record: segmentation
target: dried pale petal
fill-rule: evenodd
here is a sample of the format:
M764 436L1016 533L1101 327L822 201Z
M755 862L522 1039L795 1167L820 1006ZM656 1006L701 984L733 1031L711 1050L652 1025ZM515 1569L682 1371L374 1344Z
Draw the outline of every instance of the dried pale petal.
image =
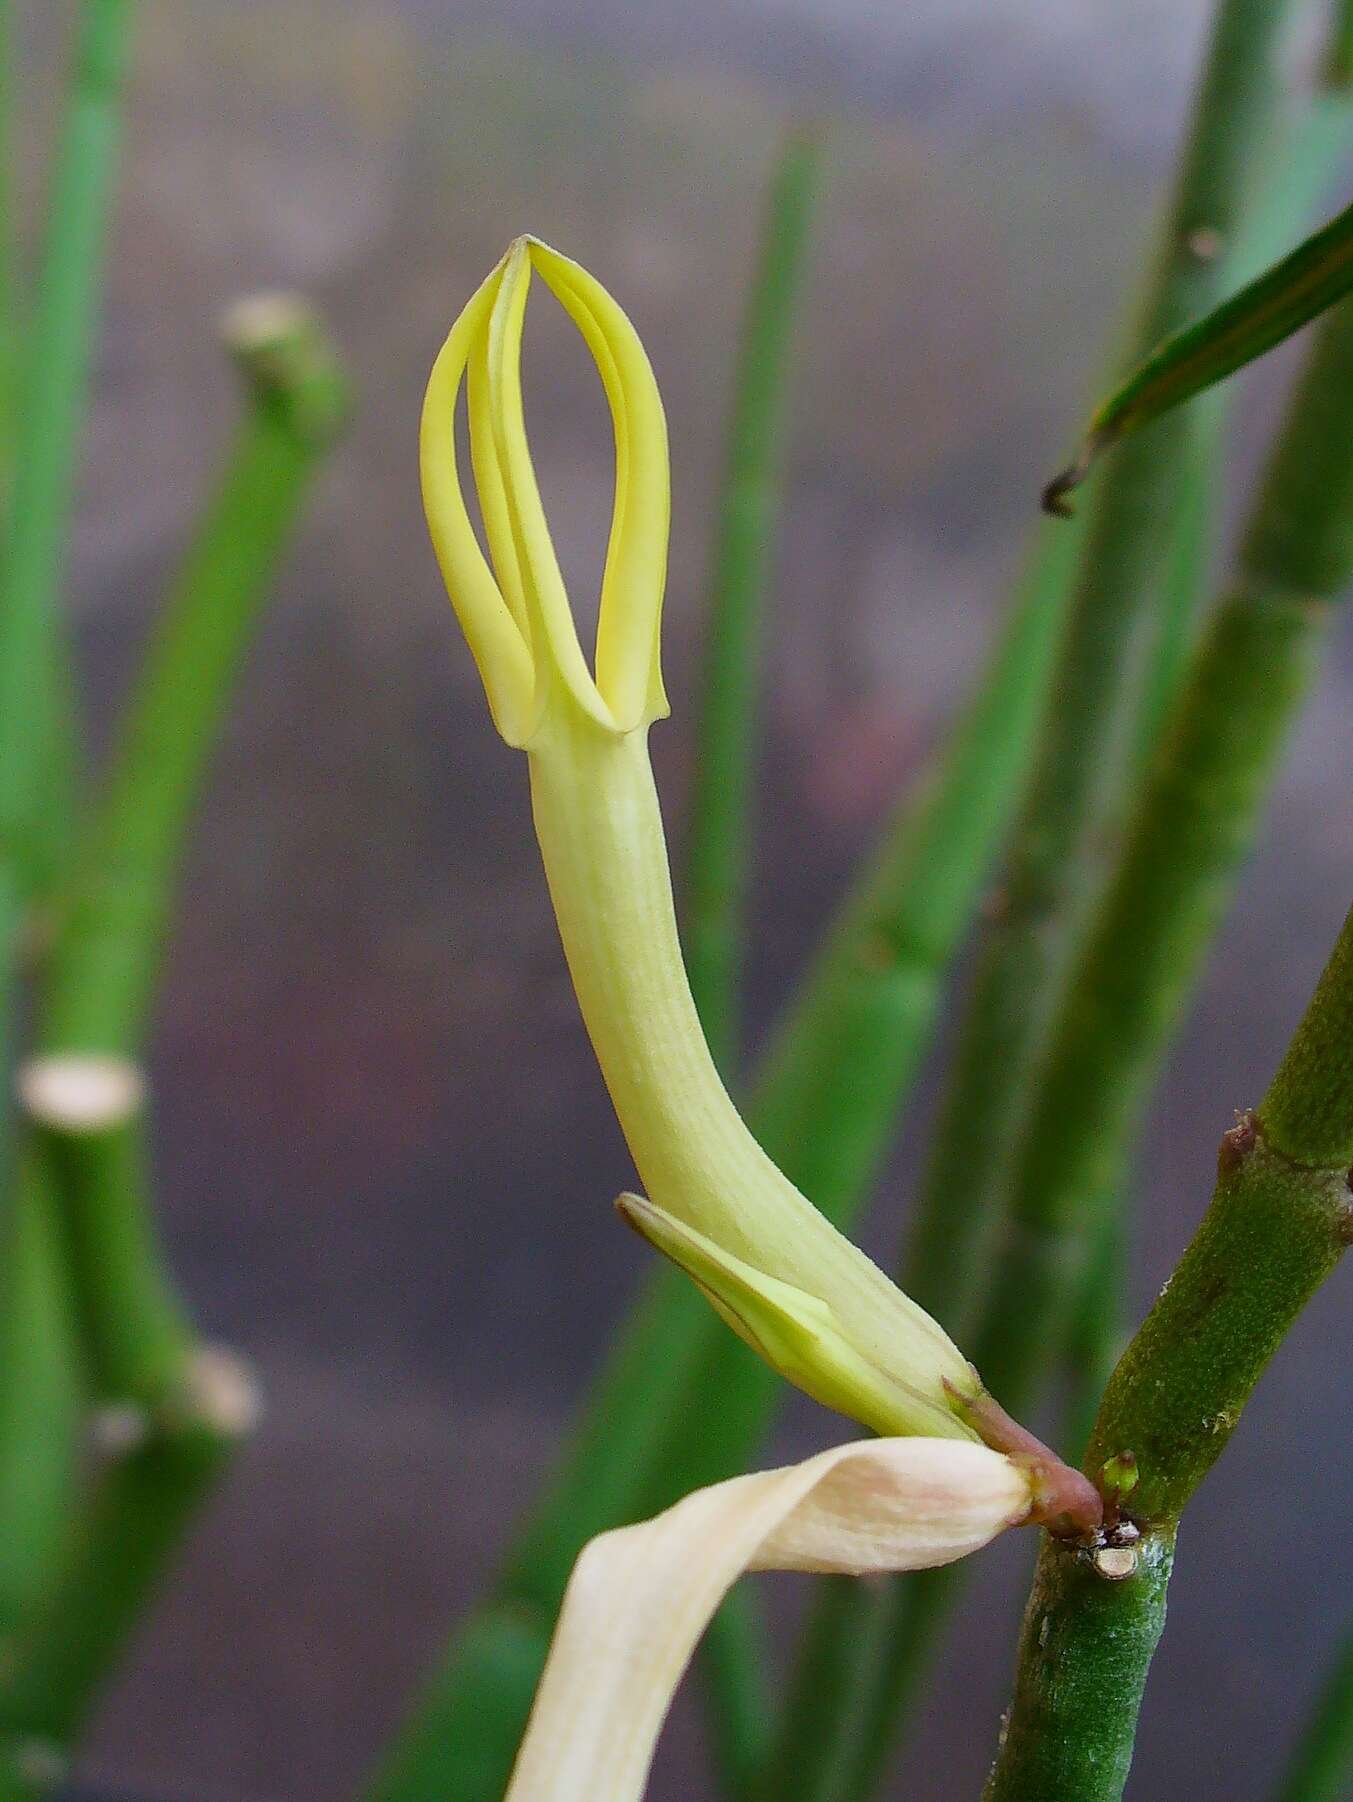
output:
M909 1438L840 1446L796 1466L745 1476L696 1492L653 1520L603 1535L586 1547L574 1570L506 1802L635 1802L643 1793L658 1733L697 1641L728 1588L747 1569L786 1568L856 1574L913 1570L943 1564L969 1553L1028 1516L1031 1495L1023 1471L1001 1455L969 1442Z

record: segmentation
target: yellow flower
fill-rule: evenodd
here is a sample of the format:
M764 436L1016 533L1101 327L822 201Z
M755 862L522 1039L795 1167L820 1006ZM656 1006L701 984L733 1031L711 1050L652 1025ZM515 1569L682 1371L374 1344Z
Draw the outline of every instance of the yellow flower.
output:
M433 368L422 421L422 485L433 544L502 737L527 753L534 820L563 945L586 1025L647 1196L621 1196L622 1216L693 1278L725 1320L775 1368L814 1397L891 1437L832 1449L798 1466L736 1478L693 1494L654 1520L594 1539L576 1566L506 1802L637 1802L670 1698L698 1637L729 1586L747 1568L856 1572L914 1570L964 1556L1013 1523L1044 1520L1091 1533L1102 1513L1094 1489L1001 1412L948 1335L803 1197L753 1140L719 1079L696 1016L680 953L663 827L647 753L647 728L667 711L658 658L670 502L666 431L656 380L630 321L591 275L532 238L518 239L457 320ZM555 557L530 460L522 410L520 354L527 294L534 271L558 298L587 342L610 401L616 448L615 504L601 597L594 670L587 665ZM466 382L472 465L490 558L482 553L463 498L455 451L455 409Z
M940 1326L819 1213L768 1158L742 1121L714 1068L689 991L679 945L663 827L648 756L647 727L668 710L659 667L659 633L667 554L669 477L665 419L653 371L628 317L588 272L534 239L520 238L470 300L435 361L420 433L423 491L431 535L451 599L473 652L500 735L527 753L534 819L563 945L586 1025L648 1199L624 1202L627 1218L695 1277L730 1324L791 1381L882 1432L1005 1443L1003 1427L970 1364ZM616 449L615 502L601 595L594 673L583 653L535 482L523 418L520 355L527 295L534 271L577 325L598 368L610 406ZM455 409L466 377L471 459L491 562L482 553L462 493L455 448Z

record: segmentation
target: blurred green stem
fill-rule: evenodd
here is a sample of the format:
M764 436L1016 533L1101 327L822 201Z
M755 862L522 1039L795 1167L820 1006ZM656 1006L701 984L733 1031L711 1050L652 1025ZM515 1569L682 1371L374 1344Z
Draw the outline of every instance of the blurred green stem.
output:
M1334 14L1327 44L1322 76L1327 86L1336 90L1353 86L1353 0L1334 0Z
M795 320L805 276L812 209L821 177L821 142L819 132L799 127L786 137L770 186L762 234L740 339L728 444L721 484L694 759L694 788L689 829L683 935L691 989L716 1063L728 1080L736 1074L747 889L752 833L751 803L761 670L761 618L782 489L782 462Z
M1173 519L1201 424L1197 409L1182 409L1111 452L1088 504L1087 542L1031 787L1015 831L996 917L986 935L963 1023L952 1078L918 1201L912 1254L904 1268L904 1288L961 1331L973 1284L972 1262L945 1254L956 1221L991 1215L1003 1191L1054 1000L1106 845L1108 826L1121 809L1131 757L1130 723L1142 698L1143 644L1170 537L1160 523ZM1229 247L1238 232L1249 179L1277 91L1276 53L1288 9L1269 0L1223 0L1152 282L1133 339L1143 349L1216 301L1226 276L1216 241ZM973 1157L972 1122L982 1120L982 1156Z
M1314 675L1332 601L1353 577L1353 437L1346 425L1353 384L1353 304L1334 308L1319 331L1244 536L1236 582L1208 629L1129 828L1125 851L1064 995L1012 1184L1011 1223L973 1354L994 1392L1016 1414L1028 1405L1046 1370L1046 1337L1067 1314L1070 1279L1084 1269L1097 1228L1094 1205L1113 1184L1165 1047L1231 891L1237 864L1251 845L1262 805L1293 719Z
M1136 1572L1117 1582L1103 1579L1095 1562L1045 1536L1021 1639L1014 1695L984 1802L1118 1802L1128 1772L1145 1677L1161 1630L1176 1520L1233 1433L1253 1387L1297 1316L1353 1240L1348 1171L1353 1159L1353 919L1352 913L1266 1098L1223 1138L1213 1201L1184 1257L1113 1374L1092 1437L1086 1468L1096 1473L1132 1454L1138 1477L1124 1504L1142 1533Z
M226 322L227 341L248 386L249 408L215 494L203 516L167 601L127 713L108 782L55 904L41 1034L44 1051L139 1054L187 832L207 764L270 585L312 480L347 419L348 391L327 334L307 304L290 296L263 295L237 305Z
M1045 741L1012 851L1010 869L979 965L902 1275L903 1286L963 1338L978 1301L1058 986L1101 859L1113 841L1107 827L1153 734L1196 635L1197 582L1206 573L1211 527L1203 509L1217 491L1208 469L1218 450L1220 412L1211 400L1165 420L1106 459L1084 511L1088 528ZM1275 54L1282 8L1230 0L1220 11L1154 278L1134 334L1138 354L1181 320L1206 307L1228 278L1208 237L1199 256L1197 229L1208 222L1235 251L1232 278L1271 258L1291 215L1262 205L1245 214L1251 169L1277 90ZM856 1753L825 1762L832 1784L793 1786L810 1765L794 1749L813 1728L786 1719L778 1759L793 1802L857 1802L875 1789L902 1713L927 1665L926 1653L963 1579L942 1570L889 1586L881 1601L861 1592L854 1623L831 1627L837 1638L871 1633L861 1617L879 1605L892 1613L888 1656L856 1692L850 1716L832 1727ZM1322 134L1314 151L1303 137L1283 173L1302 178L1291 204L1303 204L1312 172L1327 176L1348 122L1341 133ZM829 1624L810 1619L802 1657L812 1664L830 1655L813 1641ZM994 1392L1012 1406L979 1349L974 1358ZM1161 585L1162 547L1174 549L1171 579ZM1173 539L1159 522L1177 521Z
M38 1172L31 1172L2 1220L6 1307L0 1313L0 1665L10 1636L46 1588L63 1552L68 1519L66 1503L75 1488L78 1433L83 1400L66 1274L47 1195Z
M0 0L0 520L6 520L14 431L14 393L18 362L17 226L16 213L17 187L13 158L17 138L14 126L18 32L12 0Z
M94 1054L135 1061L140 1054L192 809L246 647L309 482L346 416L346 388L323 330L309 309L287 297L261 297L233 314L232 346L250 385L250 410L217 493L202 519L148 654L102 799L87 827L53 912L38 1039L44 1059L57 1060ZM177 1379L192 1342L162 1270L148 1208L138 1121L124 1118L97 1130L66 1130L58 1119L41 1122L40 1143L66 1229L73 1286L99 1394L152 1401Z
M1276 1802L1345 1802L1353 1783L1353 1631L1348 1631L1338 1651L1315 1708L1297 1744L1276 1794Z
M54 1740L65 1749L217 1470L248 1423L253 1403L247 1377L225 1355L198 1346L172 1291L150 1214L140 1111L92 1126L35 1104L34 1070L69 1070L90 1053L132 1062L140 1055L171 904L196 796L245 649L309 483L347 417L347 387L324 331L307 307L289 297L259 297L232 314L229 340L250 385L249 415L172 592L131 704L112 772L54 909L38 1058L24 1068L38 1162L19 1205L36 1205L33 1182L49 1181L92 1390L113 1418L129 1421L130 1446L110 1449L53 1592L15 1643L0 1682L0 1718L20 1766L34 1768L31 1745Z
M115 1447L94 1480L93 1497L81 1516L57 1586L12 1649L13 1663L0 1682L0 1799L4 1802L35 1802L65 1782L72 1753L107 1674L116 1663L229 1454L253 1423L253 1396L247 1375L214 1352L199 1352L185 1370L183 1384L158 1415L143 1422L144 1437L128 1447Z
M1061 1441L1069 1458L1082 1455L1106 1385L1128 1337L1126 1289L1126 1221L1121 1190L1097 1203L1094 1209L1098 1223L1096 1237L1070 1313L1064 1357L1067 1394L1064 1406Z
M0 1110L0 1318L5 1346L0 1365L0 1632L8 1633L45 1584L61 1545L73 1478L78 1392L66 1278L47 1212L49 1199L30 1160L16 1169L8 1098L17 1046L14 1012L17 966L33 892L49 878L70 825L72 718L56 609L94 321L98 305L130 7L122 0L90 0L83 8L50 197L38 288L19 380L12 120L17 23L8 0L0 0L0 490L6 503L0 563L0 1084L7 1098Z
M683 936L692 994L715 1062L730 1083L738 1076L748 874L754 835L752 802L761 668L761 618L783 486L783 447L792 365L793 330L807 267L812 212L821 174L820 134L798 127L786 134L774 169L741 332L713 558L688 837ZM744 1585L726 1599L706 1631L698 1659L715 1762L726 1794L739 1796L763 1755L770 1714L767 1668L754 1600Z
M130 0L84 0L57 165L48 201L46 234L32 316L24 337L23 377L18 398L10 513L0 570L0 860L10 882L26 895L49 880L61 854L57 837L70 819L74 724L57 604L71 505L78 434L85 400L116 151L122 81L134 8ZM0 945L0 985L12 984L13 943Z

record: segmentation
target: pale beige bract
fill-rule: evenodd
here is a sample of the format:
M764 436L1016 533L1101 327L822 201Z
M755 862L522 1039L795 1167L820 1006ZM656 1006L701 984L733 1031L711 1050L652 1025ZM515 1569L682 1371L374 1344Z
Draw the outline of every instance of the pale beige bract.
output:
M908 1438L845 1444L791 1467L740 1477L696 1492L650 1521L602 1535L584 1549L573 1574L505 1802L635 1802L643 1794L659 1730L699 1637L732 1583L746 1570L783 1569L855 1574L911 1571L947 1563L978 1549L1029 1514L1031 1498L1027 1475L1009 1459L984 1447L947 1440Z

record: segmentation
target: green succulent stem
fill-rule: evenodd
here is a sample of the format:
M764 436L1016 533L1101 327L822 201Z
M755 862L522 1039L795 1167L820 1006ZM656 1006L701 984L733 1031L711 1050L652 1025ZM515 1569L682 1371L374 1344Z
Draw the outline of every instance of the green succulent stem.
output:
M1169 1543L1180 1514L1228 1442L1254 1386L1292 1323L1353 1241L1353 1066L1348 1057L1348 1031L1353 1018L1353 912L1286 1055L1260 1106L1223 1137L1213 1200L1176 1271L1125 1352L1105 1394L1085 1464L1094 1473L1134 1458L1137 1480L1120 1507L1142 1534L1136 1568L1120 1581L1107 1581L1093 1560L1075 1560L1049 1540L1043 1546L1020 1645L1014 1700L985 1798L995 1802L1118 1802L1127 1775L1145 1677L1163 1619ZM1117 1684L1083 1684L1106 1645L1127 1661Z
M14 432L14 394L18 363L18 301L16 271L15 184L12 159L16 136L14 127L15 71L18 32L12 0L0 0L0 517L8 497Z
M1119 1723L1129 1711L1135 1720L1153 1655L1164 1627L1167 1585L1173 1562L1173 1534L1165 1531L1148 1534L1140 1543L1136 1573L1122 1583L1105 1580L1088 1556L1045 1535L1020 1638L1017 1688L998 1759L982 1802L1032 1802L1033 1797L1083 1802L1121 1794L1131 1760L1131 1738L1124 1742Z
M288 296L260 296L235 308L226 322L227 344L246 382L247 414L169 595L126 714L103 794L82 835L69 878L52 901L41 1037L42 1049L137 1056L144 1036L188 829L207 765L269 587L312 481L347 419L348 387L323 327L306 304Z
M918 1202L916 1240L923 1244L939 1222L986 1212L1007 1178L1052 1008L1099 864L1108 822L1121 812L1131 760L1130 722L1140 695L1144 623L1164 565L1160 520L1171 519L1188 469L1197 415L1180 411L1115 450L1090 498L1085 549L1054 684L1054 699L967 1005L952 1079ZM1274 66L1286 10L1268 0L1228 0L1218 15L1210 56L1151 288L1133 337L1143 345L1207 307L1224 282L1224 258L1199 254L1197 233L1205 226L1228 245L1239 229L1257 139L1266 124L1278 80ZM982 1157L973 1157L971 1121L983 1120ZM959 1264L945 1282L956 1290L963 1282Z
M171 594L127 714L107 785L72 860L70 878L53 904L50 950L45 961L39 1044L46 1056L101 1054L133 1060L139 1057L193 807L244 650L308 484L346 414L346 390L326 338L310 311L289 300L269 300L235 316L232 346L250 386L249 414ZM160 1261L149 1210L139 1123L121 1119L95 1132L42 1123L38 1141L65 1226L72 1282L99 1394L154 1401L164 1385L174 1383L193 1343Z

